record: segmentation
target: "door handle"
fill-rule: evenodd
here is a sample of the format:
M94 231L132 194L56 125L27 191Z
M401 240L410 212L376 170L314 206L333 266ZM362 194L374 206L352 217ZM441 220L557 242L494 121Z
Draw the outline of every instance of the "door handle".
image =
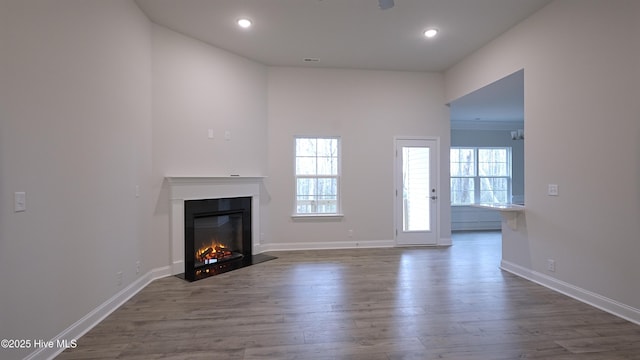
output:
M437 198L437 196L433 195L429 197L431 198L429 199L436 200Z

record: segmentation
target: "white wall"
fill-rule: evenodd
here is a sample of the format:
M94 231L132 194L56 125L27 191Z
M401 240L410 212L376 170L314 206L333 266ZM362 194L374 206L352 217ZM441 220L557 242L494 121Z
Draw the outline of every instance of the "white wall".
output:
M0 334L0 338L17 339L50 339L104 302L136 279L136 261L142 261L143 273L147 269L152 201L150 197L151 147L151 61L150 23L131 1L43 1L5 0L0 3L0 53L0 119ZM27 212L13 212L13 193L25 190L27 198ZM0 349L0 357L7 359L21 358L35 349L19 351ZM123 271L122 285L117 287L116 274ZM135 197L135 185L140 185L140 198Z
M448 164L449 134L448 110L444 101L442 76L438 74L355 70L286 68L269 68L269 97L268 128L269 150L267 189L270 197L267 242L274 248L326 247L356 242L389 241L394 239L393 214L393 160L394 136L439 136L441 141L441 163ZM295 135L315 135L340 136L342 140L342 207L345 218L328 220L292 220L294 196L293 157L293 140ZM450 236L450 217L448 167L444 165L441 175L441 206L440 237L448 240ZM352 229L354 237L348 238L348 231Z
M602 297L610 304L622 303L636 321L640 321L640 273L636 259L640 251L640 220L640 120L640 41L640 2L630 0L602 1L583 1L559 0L552 3L446 72L447 100L451 101L522 68L525 68L525 116L526 120L525 165L526 227L515 242L504 241L503 259L548 283L565 284L584 293ZM559 184L559 197L546 196L548 183ZM546 271L546 259L556 259L556 273Z
M153 25L154 167L175 175L210 175L227 176L231 174L250 175L264 175L266 168L267 71L265 66L182 35L160 26ZM224 136L226 130L231 132L231 140L225 141ZM208 139L208 129L213 129L214 139Z
M154 252L156 256L155 266L166 266L169 260L169 196L165 176L228 176L235 173L244 176L266 175L267 158L267 70L265 66L182 35L161 26L153 25L153 194L156 204L153 223ZM214 139L208 139L208 129L213 129ZM225 131L231 131L231 140L225 140Z

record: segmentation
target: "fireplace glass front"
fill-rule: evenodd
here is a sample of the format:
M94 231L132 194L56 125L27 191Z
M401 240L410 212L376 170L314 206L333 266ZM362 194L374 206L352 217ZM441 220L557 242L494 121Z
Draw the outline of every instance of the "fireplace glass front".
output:
M251 198L247 197L235 198L192 200L185 201L185 279L192 281L231 270L250 264L252 259L251 238Z

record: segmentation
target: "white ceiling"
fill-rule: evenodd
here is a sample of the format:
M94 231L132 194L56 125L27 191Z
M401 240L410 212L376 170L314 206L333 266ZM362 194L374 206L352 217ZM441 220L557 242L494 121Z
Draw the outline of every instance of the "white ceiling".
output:
M135 0L153 22L217 47L270 66L296 66L439 72L444 71L547 4L551 0L396 0L393 9L381 10L378 6L378 0ZM524 121L523 75L521 71L519 75L512 76L453 102L451 108L452 128L475 126L479 122L512 126L514 121ZM241 17L249 17L253 22L251 29L240 29L235 22ZM437 38L427 39L421 33L430 26L440 30ZM304 58L318 58L319 62L305 62Z
M520 70L480 89L464 96L450 103L450 116L453 129L494 129L513 130L524 127L524 70Z
M414 71L444 71L468 55L547 4L551 0L396 0L393 9L381 10L378 6L378 0L136 0L140 7L154 22L217 47L271 66L303 66ZM240 29L236 24L236 19L247 16L254 21L251 29ZM428 27L438 28L440 32L435 39L427 39L421 34ZM318 63L305 63L303 58L319 58Z

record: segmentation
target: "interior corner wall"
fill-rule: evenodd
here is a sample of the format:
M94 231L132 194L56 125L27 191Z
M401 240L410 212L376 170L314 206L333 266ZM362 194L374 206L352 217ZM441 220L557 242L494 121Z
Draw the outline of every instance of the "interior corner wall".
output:
M262 176L266 175L267 153L267 68L263 65L183 35L158 25L152 25L153 92L153 196L155 204L153 220L153 251L156 259L154 266L165 266L170 263L169 191L165 176L228 176L235 174L242 176ZM209 131L214 135L209 139Z
M525 72L525 186L526 208L524 216L526 227L516 242L503 241L503 259L549 283L562 284L628 309L636 321L640 321L640 294L637 290L640 279L637 262L640 246L638 239L640 206L640 130L640 42L640 2L628 0L596 1L556 0L447 71L445 75L447 101L451 101L522 68ZM559 184L559 196L547 196L547 184ZM557 261L555 273L546 269L547 258ZM599 31L592 31L597 23Z
M145 250L149 245L152 202L149 195L151 164L151 45L150 22L132 1L51 1L5 0L0 3L0 51L0 118L0 339L51 339L136 280L136 262L141 260L143 273L146 268ZM36 349L32 348L19 350L0 349L0 357L4 359L22 358ZM13 203L14 192L26 192L26 212L14 212ZM119 286L117 272L123 273ZM135 197L137 185L141 196Z
M450 214L448 168L450 131L448 110L445 105L442 74L364 70L269 67L268 137L269 141L267 190L271 199L269 205L269 231L265 243L278 249L319 248L388 243L394 240L394 187L393 182L394 136L434 136L440 138L441 185L440 194L441 199L440 238L450 239ZM294 139L295 135L340 136L342 143L342 160L341 189L343 218L333 219L295 220L291 217L294 205Z

